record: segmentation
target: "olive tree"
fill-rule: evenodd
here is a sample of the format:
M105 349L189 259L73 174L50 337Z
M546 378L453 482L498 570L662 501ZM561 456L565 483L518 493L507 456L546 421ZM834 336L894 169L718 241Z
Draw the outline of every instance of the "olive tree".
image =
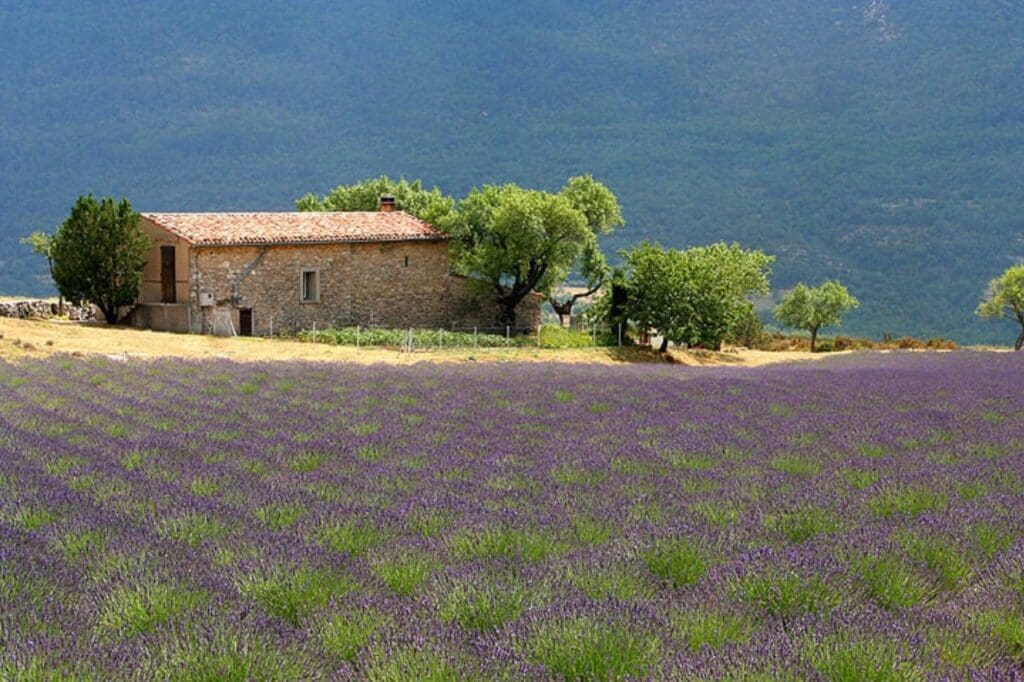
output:
M818 333L821 328L840 325L843 314L859 307L859 301L838 281L829 280L816 287L810 287L801 282L784 296L774 311L774 317L782 325L807 331L811 334L811 351L815 352Z
M567 317L571 319L572 310L576 302L594 294L604 285L611 271L598 244L598 238L611 233L625 223L616 197L606 186L589 175L572 177L559 193L583 214L594 239L588 239L580 253L575 268L586 284L584 289L560 300L553 291L547 292L547 299L563 325Z
M42 256L47 259L49 273L52 281L54 270L52 252L54 235L40 231L34 231L29 235L20 239L21 243L30 247L35 254ZM64 299L62 294L58 302L58 311L61 316L64 312Z
M718 243L682 251L663 248L657 244L643 243L622 253L626 266L627 311L629 319L642 329L654 331L662 337L660 351L666 351L669 342L718 350L729 331L749 307L748 296L768 293L770 266L775 259L758 250L744 250L737 244Z
M1019 352L1024 346L1024 264L1020 264L1011 267L998 277L990 282L984 298L976 310L976 314L985 318L1007 318L1015 321L1020 325L1021 330L1014 344L1014 349Z
M126 198L117 203L109 197L99 200L89 195L79 197L70 214L54 235L50 250L53 266L53 279L62 296L77 305L84 301L94 304L102 311L108 323L118 322L120 308L134 303L137 298L142 273L151 245L149 238L139 228L139 217Z
M492 295L499 308L498 324L515 327L517 305L532 292L549 292L555 284L564 280L583 251L593 245L595 238L584 214L563 195L527 189L509 184L502 186L489 185L473 190L459 203L457 212L445 223L445 228L452 236L451 246L456 271L469 277L478 294Z
M410 182L402 178L396 181L386 176L373 179L369 179L349 185L340 185L322 197L309 193L295 201L298 211L378 211L380 197L386 195L393 196L397 208L439 227L453 211L455 203L453 198L444 194L436 187L427 189L420 180Z

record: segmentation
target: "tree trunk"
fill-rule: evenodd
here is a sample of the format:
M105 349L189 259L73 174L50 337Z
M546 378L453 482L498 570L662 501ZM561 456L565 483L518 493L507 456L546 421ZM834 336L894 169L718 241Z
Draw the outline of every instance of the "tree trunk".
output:
M1019 336L1017 337L1014 348L1015 351L1021 351L1022 347L1024 347L1024 324L1022 324L1022 330Z
M818 331L817 327L811 330L811 344L810 351L813 353L816 349L816 339Z
M504 298L498 300L499 310L499 323L503 326L507 326L513 331L515 330L516 316L516 308L519 302L510 297Z
M117 306L112 306L98 305L105 318L107 324L112 325L117 323L119 318L118 313Z
M566 319L567 315L571 323L571 313L574 302L573 298L563 302L558 302L553 298L549 297L548 301L554 311L558 316L560 326L565 327L566 325Z
M663 353L667 352L668 348L669 340L667 336L663 336L661 344L659 350L659 352Z

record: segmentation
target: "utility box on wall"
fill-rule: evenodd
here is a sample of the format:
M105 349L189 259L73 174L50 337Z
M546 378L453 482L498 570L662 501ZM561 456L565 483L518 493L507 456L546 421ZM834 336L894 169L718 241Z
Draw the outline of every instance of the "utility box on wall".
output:
M214 304L213 294L206 292L201 292L199 295L199 303L200 307L212 307Z

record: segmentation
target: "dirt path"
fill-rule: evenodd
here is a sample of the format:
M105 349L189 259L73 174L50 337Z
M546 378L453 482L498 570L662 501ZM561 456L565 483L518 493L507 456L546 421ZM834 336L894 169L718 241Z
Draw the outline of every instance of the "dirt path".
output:
M827 356L802 352L769 352L744 350L720 353L705 351L672 351L667 358L647 349L600 348L596 349L470 349L405 353L390 349L362 349L277 339L249 338L223 338L201 335L175 334L119 327L112 328L102 324L84 324L55 320L21 320L0 318L0 359L14 360L60 353L145 358L155 357L222 358L238 361L296 360L338 362L409 364L421 362L556 362L617 364L637 362L673 362L677 364L719 366L725 365L750 367L785 362L816 360Z

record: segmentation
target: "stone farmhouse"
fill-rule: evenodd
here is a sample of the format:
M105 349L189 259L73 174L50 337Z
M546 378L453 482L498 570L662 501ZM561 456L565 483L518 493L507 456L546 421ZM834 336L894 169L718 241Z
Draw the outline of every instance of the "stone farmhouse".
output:
M140 227L154 243L143 273L143 280L131 320L136 327L179 332L255 335L342 326L378 326L404 328L495 328L499 313L494 302L472 297L468 279L451 273L447 236L413 216L395 209L393 199L384 197L379 212L196 213L141 213ZM521 328L534 328L540 323L541 296L532 294L519 305L516 324Z

